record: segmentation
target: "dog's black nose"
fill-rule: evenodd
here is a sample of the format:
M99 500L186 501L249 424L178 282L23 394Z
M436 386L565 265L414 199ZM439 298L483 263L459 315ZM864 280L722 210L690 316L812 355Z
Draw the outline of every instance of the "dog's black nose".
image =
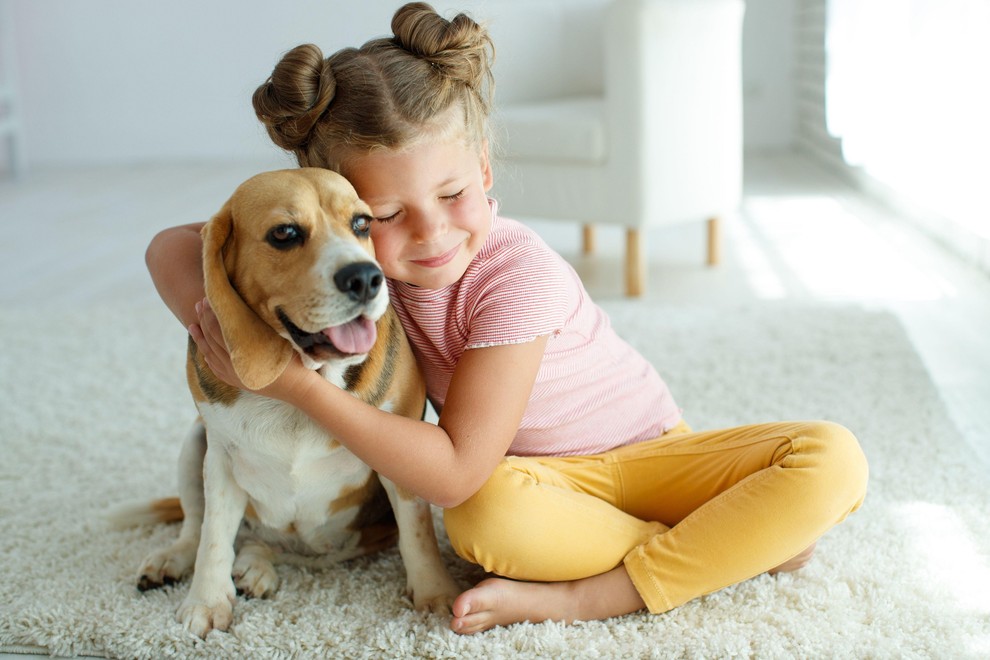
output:
M384 275L378 266L369 262L360 262L347 265L335 273L333 279L338 289L347 294L350 299L359 302L366 302L376 296L384 281Z

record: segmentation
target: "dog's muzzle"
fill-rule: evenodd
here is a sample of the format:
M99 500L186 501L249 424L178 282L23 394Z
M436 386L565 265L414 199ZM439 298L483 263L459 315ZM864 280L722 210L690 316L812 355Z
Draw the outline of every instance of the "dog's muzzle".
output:
M364 354L370 351L377 337L377 329L374 321L362 314L343 324L326 328L317 332L307 332L294 324L280 307L277 311L278 317L291 336L293 342L304 352L316 361L325 361L335 357L339 357Z
M357 262L348 264L337 271L332 278L338 290L352 302L355 316L348 321L313 332L308 331L296 325L282 307L276 309L277 317L288 332L293 342L305 353L316 361L323 362L331 359L365 354L369 352L377 339L376 322L363 313L382 291L384 275L379 267L371 262Z

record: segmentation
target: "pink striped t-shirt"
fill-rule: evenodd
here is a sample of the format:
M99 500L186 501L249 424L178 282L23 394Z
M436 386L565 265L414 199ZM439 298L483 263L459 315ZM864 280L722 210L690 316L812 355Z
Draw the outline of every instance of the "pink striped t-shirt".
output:
M425 289L401 282L389 280L391 298L426 378L428 396L437 411L441 411L455 366L464 350L530 341L539 336L549 335L538 376L517 433L508 451L509 455L565 455L590 454L657 437L680 421L680 412L669 390L652 365L615 333L606 314L590 299L574 269L531 230L517 222L497 216L497 206L492 202L492 228L487 240L460 280L444 289Z

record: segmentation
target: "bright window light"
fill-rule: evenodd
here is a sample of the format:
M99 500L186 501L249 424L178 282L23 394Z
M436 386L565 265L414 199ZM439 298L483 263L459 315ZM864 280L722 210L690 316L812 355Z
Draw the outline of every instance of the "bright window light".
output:
M985 201L990 172L990 3L986 0L829 0L826 43L827 63L826 102L828 131L842 139L844 159L910 202L946 218L983 237L990 238L990 205Z

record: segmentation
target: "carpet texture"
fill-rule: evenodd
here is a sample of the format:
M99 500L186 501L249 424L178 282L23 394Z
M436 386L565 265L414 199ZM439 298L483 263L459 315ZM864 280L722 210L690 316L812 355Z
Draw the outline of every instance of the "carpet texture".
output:
M175 494L175 465L182 436L194 412L183 377L184 333L163 308L146 306L97 308L83 315L36 310L0 312L2 396L0 403L0 651L138 658L184 657L201 658L523 658L906 657L973 658L990 656L990 482L986 467L970 457L901 325L887 313L844 307L798 307L770 304L727 309L657 307L622 301L606 304L619 331L658 366L695 429L781 419L826 418L845 424L858 435L871 463L870 492L863 508L824 537L810 566L794 574L758 577L658 616L643 614L573 625L521 624L465 638L447 631L447 619L413 612L402 593L404 574L396 549L325 570L280 565L281 588L272 600L238 600L232 630L199 640L186 634L173 618L189 583L142 595L134 587L135 569L145 554L170 542L179 531L176 525L112 531L103 514L117 504ZM443 547L454 577L467 587L481 576Z

